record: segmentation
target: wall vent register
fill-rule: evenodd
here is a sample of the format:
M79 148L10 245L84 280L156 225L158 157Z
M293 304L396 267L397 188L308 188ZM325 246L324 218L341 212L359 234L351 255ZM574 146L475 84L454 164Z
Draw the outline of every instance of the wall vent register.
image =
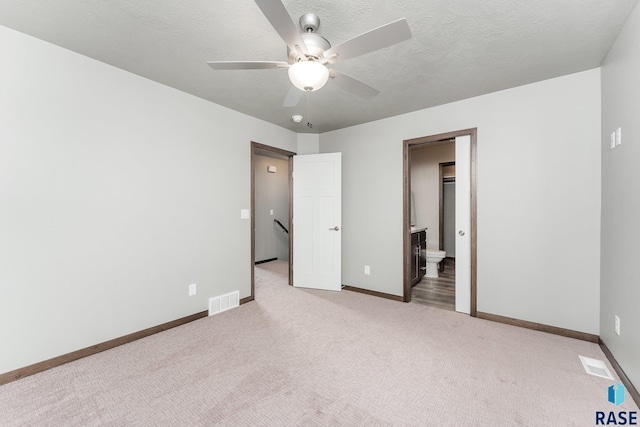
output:
M208 314L209 316L217 314L239 306L239 291L234 291L229 293L211 298L209 300L209 309Z

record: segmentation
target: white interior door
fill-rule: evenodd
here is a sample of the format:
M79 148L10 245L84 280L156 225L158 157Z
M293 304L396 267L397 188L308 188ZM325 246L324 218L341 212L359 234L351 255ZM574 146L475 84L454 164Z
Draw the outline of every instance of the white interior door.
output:
M341 153L329 153L325 154L293 156L293 285L299 287L341 291Z
M455 254L456 260L455 311L470 314L471 276L471 251L470 238L471 196L470 189L471 141L470 136L456 137L455 146L456 180L455 188L456 198L456 217Z

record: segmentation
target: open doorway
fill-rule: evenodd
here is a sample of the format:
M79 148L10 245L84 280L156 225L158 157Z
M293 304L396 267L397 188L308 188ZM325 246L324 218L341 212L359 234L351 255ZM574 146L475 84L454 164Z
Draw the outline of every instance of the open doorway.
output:
M286 260L288 264L288 284L292 285L293 246L292 207L292 181L293 157L295 153L251 141L251 294L247 301L255 299L255 265L277 260Z
M455 158L451 161L456 163L456 186L463 190L456 193L456 227L455 238L456 270L460 270L460 274L456 274L455 293L455 310L475 316L477 312L477 286L476 282L477 236L476 210L476 128L408 140L404 140L403 151L404 156L403 229L404 282L403 291L403 300L410 303L412 286L417 281L413 272L414 263L420 263L421 268L428 271L427 254L427 243L415 248L414 240L420 241L420 235L429 227L416 223L412 229L412 219L416 217L412 207L411 156L414 148L442 145L455 139ZM432 227L438 230L432 237L431 251L441 250L445 242L439 232L444 227L440 222L440 215L437 204L430 217L436 221Z
M433 143L412 145L410 149L411 216L412 257L420 260L411 265L420 263L420 272L412 279L411 302L420 304L433 306L451 311L455 311L455 287L456 283L455 270L455 222L456 218L455 205L455 184L450 184L455 177L454 170L456 151L456 142L453 138ZM412 242L421 243L419 247Z

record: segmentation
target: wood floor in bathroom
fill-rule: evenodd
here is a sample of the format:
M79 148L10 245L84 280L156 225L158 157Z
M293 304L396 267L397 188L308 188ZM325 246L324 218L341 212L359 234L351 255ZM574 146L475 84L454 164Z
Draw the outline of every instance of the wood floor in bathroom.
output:
M455 258L445 258L442 262L444 266L444 271L440 272L438 278L431 278L423 277L421 281L412 288L411 298L411 302L420 304L433 306L451 311L455 310Z

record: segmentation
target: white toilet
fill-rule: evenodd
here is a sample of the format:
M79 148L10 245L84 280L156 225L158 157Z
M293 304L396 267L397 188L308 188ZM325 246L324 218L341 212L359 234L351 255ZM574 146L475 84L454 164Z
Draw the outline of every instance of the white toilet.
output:
M426 270L425 277L430 278L435 278L439 277L438 272L438 263L441 262L446 255L446 251L427 249L426 252Z

